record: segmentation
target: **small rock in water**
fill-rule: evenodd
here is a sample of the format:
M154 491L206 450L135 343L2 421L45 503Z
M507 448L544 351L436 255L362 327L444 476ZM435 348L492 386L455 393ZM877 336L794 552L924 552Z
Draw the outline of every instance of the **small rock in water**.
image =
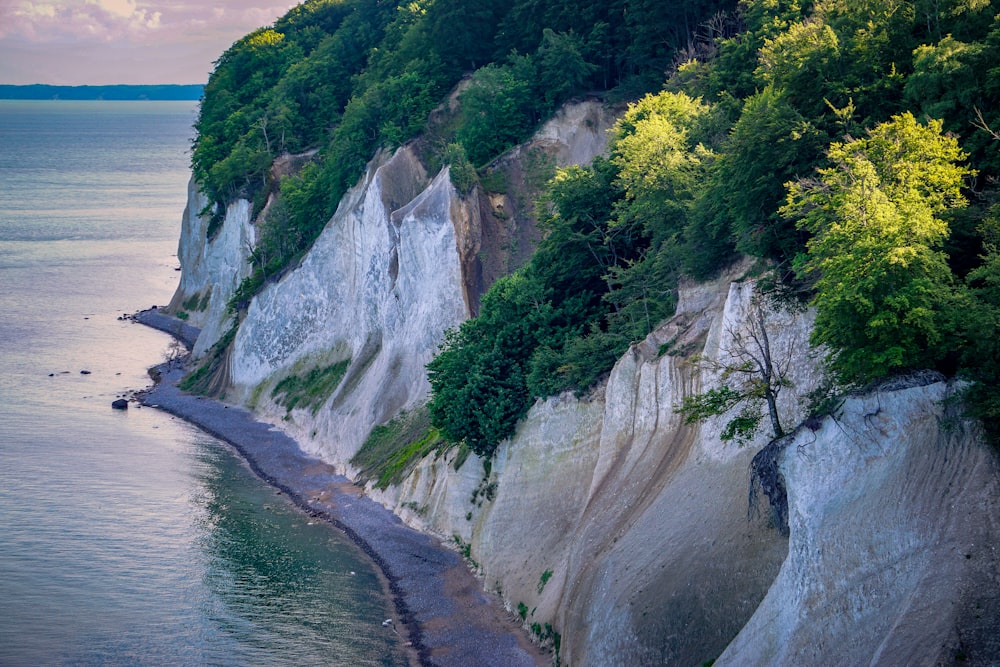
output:
M128 410L128 400L121 398L112 402L112 408L118 410Z
M87 375L91 374L91 371L89 370L81 370L80 373L82 375Z

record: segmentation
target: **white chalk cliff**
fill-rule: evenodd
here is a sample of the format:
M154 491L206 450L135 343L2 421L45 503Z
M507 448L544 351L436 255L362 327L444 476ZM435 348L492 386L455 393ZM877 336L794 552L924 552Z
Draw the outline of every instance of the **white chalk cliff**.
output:
M766 500L748 513L749 466L770 439L764 428L744 447L718 438L731 414L688 425L676 409L684 397L721 385L720 364L734 353L755 288L742 265L711 283L682 287L677 315L620 358L607 381L583 399L565 395L538 402L510 440L500 444L489 472L473 455L456 471L455 452L422 460L400 486L367 490L412 525L467 547L487 589L494 590L542 637L559 636L562 665L696 665L717 658L716 665L998 664L1000 655L1000 465L975 423L962 419L947 381L917 381L850 398L827 418L799 428L770 448L787 491L788 535L773 523ZM295 436L304 447L350 473L349 461L373 427L425 402L429 388L424 368L446 331L475 311L479 293L496 269L497 237L518 238L512 204L456 194L447 172L428 176L410 148L376 158L298 267L254 297L230 350L227 399L245 403ZM225 304L244 275L253 231L247 202L233 204L217 237L206 244L198 197L193 188L181 242L182 283L170 307L205 303L189 317L205 329L194 352L204 352L229 327ZM806 416L805 398L821 381L817 354L807 344L813 315L808 310L774 308L766 318L774 357L791 361L779 405L785 427L793 430ZM588 161L603 150L610 114L593 101L565 109L535 140L562 164ZM287 410L271 400L271 390L283 377L339 361L349 361L345 377L320 408Z
M185 313L189 323L200 328L201 332L193 351L195 357L201 357L231 326L232 319L227 307L229 300L241 282L250 275L249 251L257 239L251 219L251 203L243 198L229 205L219 229L212 238L208 238L209 216L200 215L208 203L193 181L188 184L188 201L182 219L181 235L178 248L178 256L182 269L180 282L169 307L172 311Z

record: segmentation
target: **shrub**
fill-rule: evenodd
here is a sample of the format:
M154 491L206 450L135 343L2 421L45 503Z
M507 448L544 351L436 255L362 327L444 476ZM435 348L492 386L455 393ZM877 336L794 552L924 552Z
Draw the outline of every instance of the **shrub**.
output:
M303 375L291 374L281 380L272 391L271 395L277 403L284 406L290 414L294 408L309 409L314 416L319 408L338 386L342 380L350 364L351 359L345 359L326 366L313 368Z
M423 407L407 413L403 413L386 424L376 426L357 453L351 460L351 464L360 468L359 480L364 481L375 480L375 486L382 489L401 482L416 463L431 453L443 451L453 446L442 438L438 430L430 427L429 409Z

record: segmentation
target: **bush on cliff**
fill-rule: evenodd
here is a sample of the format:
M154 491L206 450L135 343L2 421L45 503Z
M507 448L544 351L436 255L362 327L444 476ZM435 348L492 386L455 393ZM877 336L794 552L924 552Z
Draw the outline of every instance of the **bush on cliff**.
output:
M789 183L788 204L781 210L812 234L802 271L815 277L817 315L812 342L829 347L831 368L846 382L862 384L912 368L933 367L955 348L955 313L950 309L960 298L954 293L958 288L941 247L950 230L941 215L966 203L960 189L970 170L957 164L964 156L955 138L942 135L940 120L921 126L911 114L905 113L875 127L866 137L832 144L828 156L833 166L818 170L818 178Z

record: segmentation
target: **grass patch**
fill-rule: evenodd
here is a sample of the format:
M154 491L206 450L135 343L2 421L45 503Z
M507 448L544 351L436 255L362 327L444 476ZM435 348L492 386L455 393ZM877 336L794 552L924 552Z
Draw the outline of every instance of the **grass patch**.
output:
M228 349L234 339L239 325L234 323L231 327L210 349L202 359L197 368L187 375L178 383L178 387L184 391L201 395L208 395L212 389L217 371L223 366Z
M343 385L333 403L332 407L339 407L360 384L366 373L381 351L381 336L368 339L362 348L353 367L343 381Z
M506 194L509 188L509 186L506 173L499 169L495 169L491 170L487 169L480 176L480 181L482 186L487 192L497 194Z
M204 294L196 293L182 302L182 308L186 311L200 312L205 310L209 304L211 293L211 288Z
M358 452L351 460L351 464L361 469L359 480L363 483L374 479L376 488L384 489L391 485L400 483L419 460L432 453L446 451L452 445L444 440L437 429L431 428L429 409L425 406L399 416L386 424L376 426Z
M553 574L553 570L549 569L544 571L540 577L539 583L537 589L537 593L541 594L545 586L551 578Z
M476 560L472 558L471 551L471 543L465 543L458 534L454 534L453 539L457 546L460 553L472 568L477 571L480 569L480 565Z
M271 395L275 402L285 407L289 413L296 408L309 409L314 416L319 408L338 386L343 379L350 364L350 359L345 359L326 366L317 366L303 375L293 374L282 379L272 390Z

